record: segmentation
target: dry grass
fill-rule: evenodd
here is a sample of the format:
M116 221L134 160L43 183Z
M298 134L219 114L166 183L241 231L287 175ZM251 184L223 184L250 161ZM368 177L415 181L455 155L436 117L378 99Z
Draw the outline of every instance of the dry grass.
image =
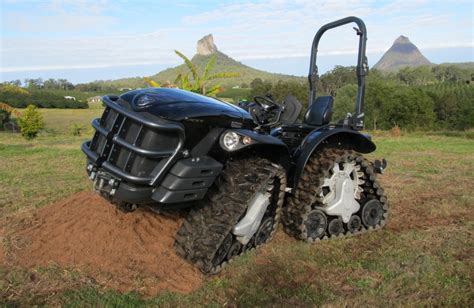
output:
M377 136L378 151L370 157L386 156L390 166L382 180L390 200L391 214L387 227L380 231L348 239L325 242L312 246L294 240L280 231L274 241L256 253L251 253L237 260L219 275L208 279L199 290L184 296L167 292L155 298L145 299L134 293L122 294L112 290L105 290L84 274L73 269L64 269L56 267L29 269L0 266L0 302L30 304L35 303L85 305L122 305L157 304L169 306L207 304L250 306L306 306L310 305L351 306L376 305L414 306L439 305L473 306L474 250L473 222L474 188L474 143L470 139L440 136L404 135L398 138ZM83 168L84 159L78 148L82 138L62 137L44 137L32 143L23 141L15 137L0 134L0 214L3 218L0 222L0 230L14 228L13 223L26 223L32 210L81 190L88 189L89 184L84 175ZM7 251L9 242L4 238L4 247Z

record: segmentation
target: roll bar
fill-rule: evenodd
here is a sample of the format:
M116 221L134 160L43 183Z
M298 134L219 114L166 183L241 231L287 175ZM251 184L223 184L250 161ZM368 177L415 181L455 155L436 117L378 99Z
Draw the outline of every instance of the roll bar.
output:
M354 28L359 37L359 45L356 72L358 80L358 90L356 100L355 114L349 120L348 125L354 129L359 130L363 128L364 124L364 109L365 77L368 73L368 63L366 55L366 49L367 31L364 23L359 17L350 16L324 25L319 29L315 36L312 44L310 65L308 78L309 84L309 107L316 100L316 82L318 78L317 55L319 42L323 34L328 30L353 22L357 24L358 28Z

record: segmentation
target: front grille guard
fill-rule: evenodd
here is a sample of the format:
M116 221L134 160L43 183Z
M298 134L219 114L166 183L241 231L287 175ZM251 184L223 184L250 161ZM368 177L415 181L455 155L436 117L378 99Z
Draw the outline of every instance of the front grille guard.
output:
M178 145L174 151L153 151L138 147L126 141L113 131L115 126L120 123L113 123L110 130L100 125L100 119L93 120L92 125L98 133L105 137L106 142L100 154L90 149L91 141L87 141L82 144L81 149L94 164L129 182L137 184L144 184L156 186L171 166L182 154L185 138L185 134L184 127L179 123L166 122L162 120L151 121L135 114L116 103L118 97L114 96L105 96L101 98L105 105L119 114L125 117L120 125L124 123L127 118L136 122L140 125L140 131L145 126L153 130L160 130L170 132L176 132L179 138ZM153 171L151 177L143 177L134 175L121 169L108 161L113 149L117 145L122 147L129 151L148 158L167 158L160 161ZM104 157L106 146L112 144L112 148L108 152L107 157ZM117 116L115 122L120 118ZM141 134L137 133L137 138ZM130 154L127 159L130 160Z

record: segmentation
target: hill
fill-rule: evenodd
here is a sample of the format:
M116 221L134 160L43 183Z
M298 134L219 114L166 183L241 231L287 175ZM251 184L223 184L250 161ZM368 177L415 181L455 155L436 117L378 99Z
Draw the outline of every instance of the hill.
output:
M249 85L252 80L256 78L260 78L275 83L279 80L286 81L291 80L305 82L307 78L296 76L272 73L256 69L243 64L237 61L225 54L219 51L214 43L212 33L198 40L196 48L197 53L192 57L191 61L201 72L211 57L216 56L216 63L211 73L228 72L237 72L241 76L227 79L215 80L214 83L228 88L245 84ZM174 83L175 79L179 72L185 72L188 70L185 64L166 69L154 75L150 76L150 78L161 83L169 82ZM112 85L116 87L145 87L146 85L141 77L128 78L101 82L108 85Z
M396 39L391 47L385 53L379 61L375 64L373 68L383 71L396 71L404 67L413 67L431 65L432 63L425 57L422 54L416 46L410 41L408 37L401 36Z
M231 72L237 72L241 76L228 79L216 80L216 83L226 86L239 86L244 83L249 84L254 78L259 78L273 82L277 82L279 80L290 80L305 81L305 77L300 77L281 74L276 74L256 69L245 65L233 59L220 51L216 51L215 53L207 55L196 54L191 60L198 68L198 69L202 71L209 60L214 56L216 56L216 64L213 70L213 73L217 73L226 71ZM151 78L157 81L162 82L171 81L172 83L180 71L185 72L187 71L187 67L183 64L176 67L167 69L155 75L151 76Z

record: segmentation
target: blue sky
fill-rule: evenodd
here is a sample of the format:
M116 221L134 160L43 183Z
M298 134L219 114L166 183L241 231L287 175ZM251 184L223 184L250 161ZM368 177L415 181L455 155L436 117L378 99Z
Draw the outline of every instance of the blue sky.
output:
M246 64L269 71L300 75L306 75L308 67L310 44L317 29L325 23L351 15L359 16L366 22L369 37L368 46L369 64L373 66L383 53L399 35L407 35L431 61L436 63L474 61L474 1L428 1L422 0L368 1L364 0L334 1L301 0L287 1L118 1L98 0L94 1L41 1L1 0L1 20L0 81L29 77L56 78L64 77L76 83L101 79L150 75L181 62L172 52L175 48L190 56L194 55L196 40L211 32L220 51ZM332 68L336 64L349 65L355 62L357 39L351 27L347 27L327 33L320 45L322 71Z

